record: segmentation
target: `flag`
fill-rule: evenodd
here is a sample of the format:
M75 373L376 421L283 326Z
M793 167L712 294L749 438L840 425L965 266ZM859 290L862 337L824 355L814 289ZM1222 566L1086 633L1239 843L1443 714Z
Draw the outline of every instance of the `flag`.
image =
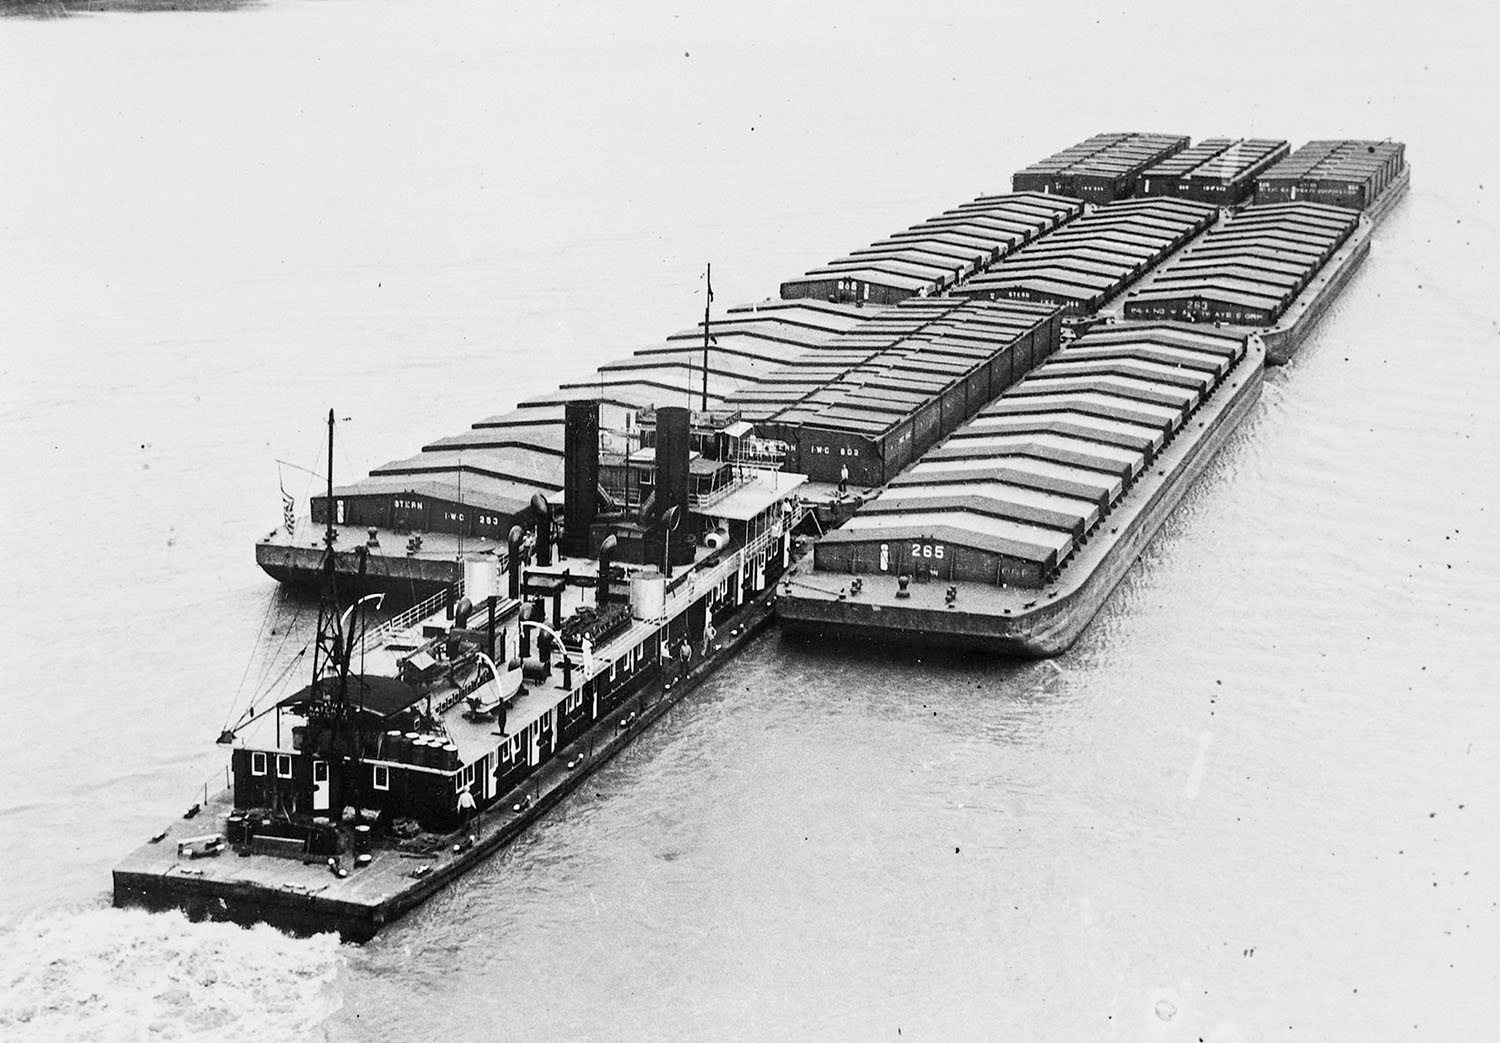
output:
M289 536L295 536L295 499L284 489L284 482L278 473L278 479L283 505L283 512L284 524Z

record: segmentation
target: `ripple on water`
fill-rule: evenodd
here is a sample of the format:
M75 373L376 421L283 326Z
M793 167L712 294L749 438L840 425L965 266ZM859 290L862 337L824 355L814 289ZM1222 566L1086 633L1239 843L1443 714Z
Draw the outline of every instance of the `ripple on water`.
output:
M0 931L0 1037L10 1041L196 1040L207 1034L224 1041L316 1038L317 1027L341 1006L338 977L346 961L335 935L296 940L265 926L248 929L220 923L192 923L179 914L103 908L44 914Z

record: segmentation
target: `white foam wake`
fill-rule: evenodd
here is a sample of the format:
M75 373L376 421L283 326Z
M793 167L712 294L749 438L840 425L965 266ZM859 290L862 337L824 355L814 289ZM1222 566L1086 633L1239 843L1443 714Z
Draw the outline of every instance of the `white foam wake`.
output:
M297 940L264 926L248 929L228 924L190 923L182 914L106 909L40 915L0 931L0 1040L72 1041L181 1040L211 1036L216 1040L307 1039L341 1006L338 976L346 961L333 934Z

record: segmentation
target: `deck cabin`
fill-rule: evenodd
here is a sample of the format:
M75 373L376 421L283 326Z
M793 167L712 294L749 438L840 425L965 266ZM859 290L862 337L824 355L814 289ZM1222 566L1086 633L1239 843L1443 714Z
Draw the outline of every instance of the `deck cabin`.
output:
M466 569L462 598L439 595L365 642L347 681L347 726L330 728L329 683L312 684L283 700L231 756L235 807L252 823L249 833L229 840L303 858L337 822L391 823L408 818L430 833L453 830L462 822L460 796L466 789L481 810L514 792L538 767L645 686L669 684L687 661L697 657L716 626L769 586L790 562L793 530L808 512L796 495L806 477L693 453L711 479L695 495L681 539L691 550L687 564L671 569L618 555L561 555L544 564L523 563L509 579L490 566ZM600 515L590 526L609 528L610 520ZM718 428L739 431L732 421Z

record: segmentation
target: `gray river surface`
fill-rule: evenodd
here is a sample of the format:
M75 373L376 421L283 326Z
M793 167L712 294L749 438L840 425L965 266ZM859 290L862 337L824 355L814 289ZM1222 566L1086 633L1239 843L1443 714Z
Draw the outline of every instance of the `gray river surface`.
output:
M276 0L231 9L0 19L0 516L6 590L0 642L0 1039L476 1039L1481 1040L1500 1036L1500 720L1495 655L1500 583L1500 349L1492 54L1486 7L1372 5L1325 13L1311 5L1021 8L871 4L708 13L698 5L611 7L458 0ZM717 306L773 296L779 281L974 195L1007 189L1010 171L1101 129L1212 135L1395 137L1408 142L1413 192L1377 232L1368 262L1071 651L1053 662L1013 663L792 645L769 632L518 844L362 948L108 908L111 866L223 777L219 729L307 638L308 611L256 570L251 546L280 517L277 459L317 468L326 408L342 416L338 474L351 477L693 323L702 310L702 264L713 261ZM301 503L316 480L283 467Z

